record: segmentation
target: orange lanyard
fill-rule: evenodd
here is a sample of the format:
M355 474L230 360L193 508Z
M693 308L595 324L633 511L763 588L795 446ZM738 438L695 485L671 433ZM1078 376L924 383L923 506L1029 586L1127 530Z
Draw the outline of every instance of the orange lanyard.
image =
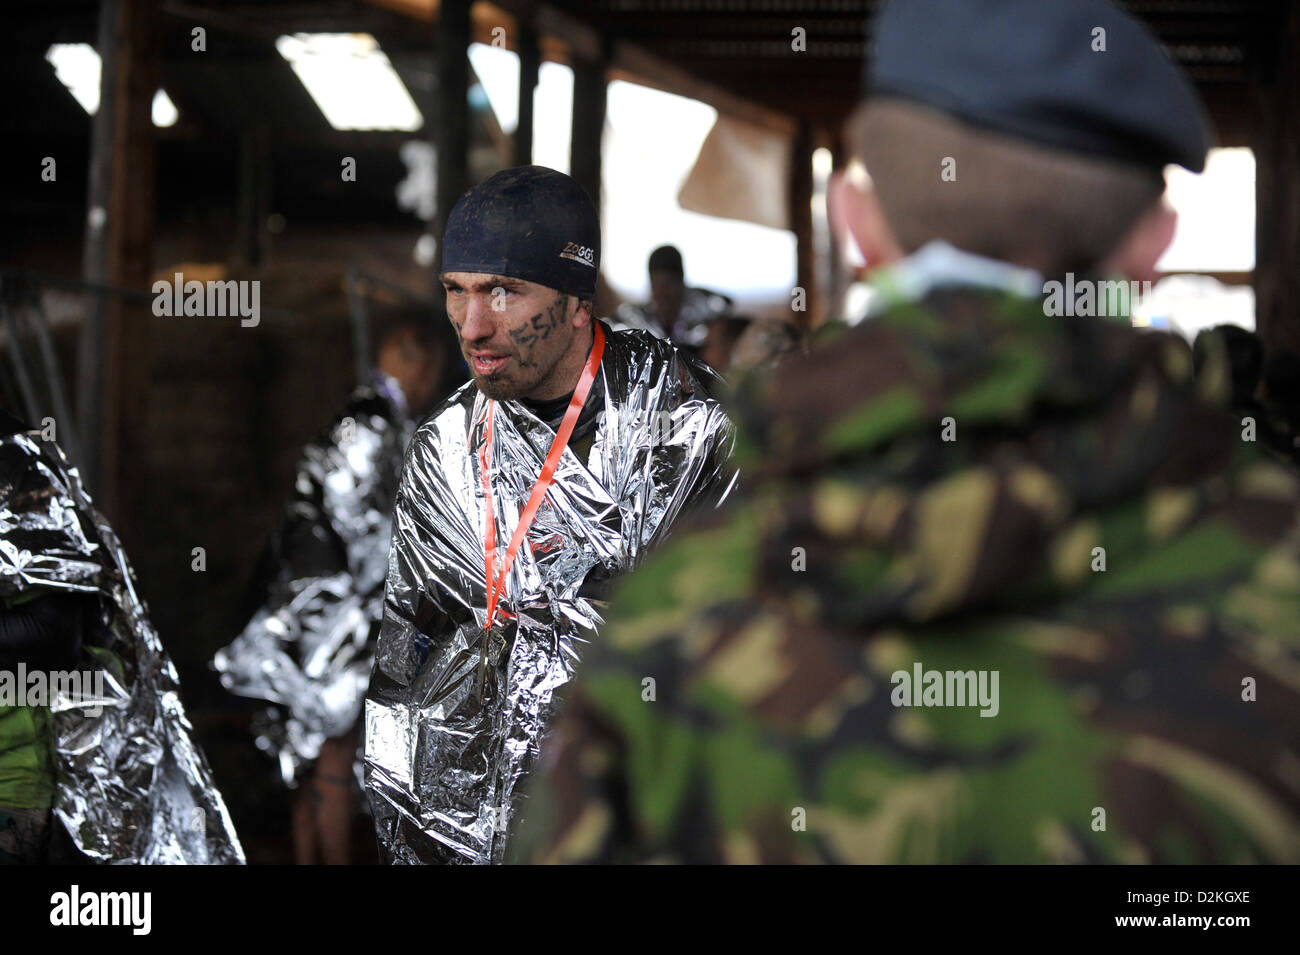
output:
M485 574L487 587L486 618L483 631L479 692L481 703L485 687L488 643L488 633L497 615L498 602L505 589L505 581L520 546L536 515L577 422L600 367L605 341L603 330L598 321L594 326L594 343L589 357L549 451L538 479L533 488L498 570L493 495L490 476L490 464L495 400L488 401L484 438L479 450L481 477L485 495ZM502 616L513 616L503 609Z

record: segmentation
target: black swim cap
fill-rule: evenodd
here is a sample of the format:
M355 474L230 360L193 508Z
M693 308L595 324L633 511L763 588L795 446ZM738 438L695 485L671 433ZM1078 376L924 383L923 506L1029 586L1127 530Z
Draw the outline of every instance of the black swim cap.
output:
M467 191L450 213L444 234L442 271L496 274L523 279L586 299L594 298L600 258L600 229L597 211L582 187L572 178L550 168L533 165L502 170Z

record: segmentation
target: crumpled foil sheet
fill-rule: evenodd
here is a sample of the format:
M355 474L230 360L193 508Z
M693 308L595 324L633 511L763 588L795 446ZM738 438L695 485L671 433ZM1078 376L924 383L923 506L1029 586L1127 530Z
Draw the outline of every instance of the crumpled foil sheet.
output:
M318 757L325 740L343 735L358 723L373 661L376 634L381 614L391 528L390 517L406 446L412 431L397 382L377 374L371 384L358 388L324 434L306 447L297 471L294 491L275 542L276 576L268 588L267 600L232 643L218 652L213 661L223 685L234 694L273 703L253 721L256 746L277 760L283 781L290 787Z
M116 864L244 864L245 858L224 801L214 785L208 765L192 737L192 727L181 704L177 672L165 652L136 588L131 567L116 535L85 492L78 474L54 444L43 441L35 431L0 437L0 596L13 597L36 591L98 593L109 617L102 636L121 671L106 674L103 696L87 693L75 700L61 695L52 704L56 736L57 791L54 812L80 850L95 861ZM83 670L99 669L88 649L83 649Z
M658 337L669 338L678 344L693 348L701 348L707 339L710 323L731 314L732 305L724 296L704 289L687 287L683 290L677 318L671 329L661 332L660 319L652 303L624 303L617 309L613 324L619 329L642 329Z
M635 566L685 508L720 503L736 479L729 463L735 433L720 404L707 396L721 382L708 366L644 332L608 332L603 362L604 405L586 466L569 447L507 579L501 614L489 640L486 690L480 702L479 673L486 600L483 493L478 462L487 402L471 380L418 428L408 453L396 506L383 626L366 711L366 782L382 853L389 861L404 864L502 861L517 788L534 762L553 709L553 695L574 676L583 636L603 622L596 607L608 581ZM491 470L498 548L505 551L556 433L517 402L501 401L495 409Z

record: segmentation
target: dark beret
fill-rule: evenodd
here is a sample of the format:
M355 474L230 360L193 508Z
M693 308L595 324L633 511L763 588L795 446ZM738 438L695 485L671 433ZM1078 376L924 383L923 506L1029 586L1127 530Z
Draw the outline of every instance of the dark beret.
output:
M1210 137L1200 101L1191 84L1141 23L1105 0L890 0L875 20L873 46L865 77L867 94L901 97L934 107L970 124L1048 147L1158 168L1172 162L1197 172L1202 171Z

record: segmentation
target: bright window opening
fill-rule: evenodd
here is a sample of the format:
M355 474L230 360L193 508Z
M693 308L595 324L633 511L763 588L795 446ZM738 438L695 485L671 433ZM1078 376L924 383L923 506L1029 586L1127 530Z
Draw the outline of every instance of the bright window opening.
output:
M513 51L478 43L469 46L469 60L487 96L489 104L503 133L512 134L518 125L519 58Z
M1173 241L1157 264L1161 271L1198 271L1228 272L1253 270L1255 257L1255 163L1253 152L1247 148L1226 148L1210 150L1205 170L1198 175L1173 165L1166 170L1167 199L1178 212L1179 219Z
M677 197L718 115L714 109L702 102L623 81L609 83L603 155L604 203L602 210L602 270L611 286L622 296L638 303L649 298L647 262L651 250L662 244L675 244L682 254L687 285L705 287L734 297L740 310L787 302L795 279L795 238L789 231L687 211L679 206Z
M534 126L532 158L534 163L568 174L570 170L570 162L574 79L572 69L564 65L548 61L539 65L538 84L534 93Z
M300 34L279 36L276 41L276 49L290 65L331 126L339 130L392 130L415 131L423 125L424 120L417 106L374 37L368 34Z
M153 125L160 127L169 127L175 124L179 117L177 108L164 91L159 89L156 93L152 103L151 112Z
M99 109L102 65L98 52L88 44L56 44L47 49L46 58L53 66L57 77L89 115L94 115ZM152 103L152 120L155 126L166 127L174 125L180 116L177 109L164 90L158 89Z
M532 162L568 173L570 164L573 87L573 75L571 67L548 61L539 65L538 82L534 92L534 122ZM513 134L518 127L520 66L517 54L512 51L483 44L472 44L469 50L470 62L504 134Z

